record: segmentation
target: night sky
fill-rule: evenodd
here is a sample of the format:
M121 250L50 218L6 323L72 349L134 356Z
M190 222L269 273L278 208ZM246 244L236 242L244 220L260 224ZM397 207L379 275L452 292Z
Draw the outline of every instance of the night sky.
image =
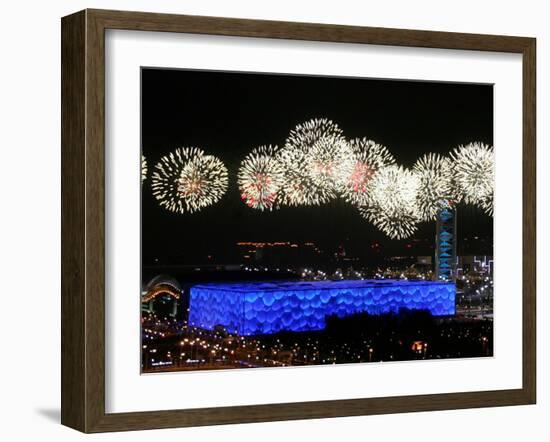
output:
M149 175L142 188L142 264L200 264L210 255L219 263L226 263L225 251L231 249L237 241L312 241L329 251L342 244L360 251L374 242L380 242L389 253L400 253L411 240L390 240L359 215L356 208L340 200L318 207L290 207L271 212L262 212L248 208L240 199L236 178L240 161L255 147L266 144L283 146L290 129L312 118L328 118L337 123L348 138L367 137L388 147L400 165L410 167L423 153L434 152L445 154L460 144L478 140L493 145L493 89L491 85L398 81L344 78L155 69L143 68L142 73L142 150L148 161ZM220 158L229 170L229 189L221 201L194 214L174 214L159 206L151 192L151 172L159 158L178 147L198 147ZM478 209L461 205L458 212L458 229L460 237L478 236L492 239L493 220ZM433 243L435 223L422 223L414 238ZM484 250L476 250L475 242L468 253L488 253Z

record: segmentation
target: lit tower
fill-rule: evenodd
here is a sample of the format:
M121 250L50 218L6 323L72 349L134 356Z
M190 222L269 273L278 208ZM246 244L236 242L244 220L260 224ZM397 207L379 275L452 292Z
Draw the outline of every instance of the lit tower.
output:
M448 281L456 281L456 234L457 230L456 223L456 207L451 200L444 201L440 210L437 215L436 224L436 233L435 270L437 280Z

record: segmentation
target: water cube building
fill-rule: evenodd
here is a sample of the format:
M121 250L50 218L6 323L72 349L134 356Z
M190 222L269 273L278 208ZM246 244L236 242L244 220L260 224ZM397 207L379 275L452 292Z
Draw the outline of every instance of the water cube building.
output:
M455 315L455 304L456 288L454 283L442 281L370 280L344 280L340 281L235 283L220 284L214 283L193 286L190 290L189 325L211 330L217 326L223 326L230 332L245 336L249 335L270 334L282 331L310 331L325 329L325 317L334 315L341 317L363 312L375 315L398 311L402 308L428 310L435 316Z

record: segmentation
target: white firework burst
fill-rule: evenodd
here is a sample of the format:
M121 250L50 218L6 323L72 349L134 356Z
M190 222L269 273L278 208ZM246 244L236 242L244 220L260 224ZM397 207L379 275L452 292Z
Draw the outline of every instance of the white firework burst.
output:
M316 187L310 175L305 172L304 167L308 157L304 151L297 149L282 149L277 154L276 159L283 168L284 177L284 181L278 192L276 199L276 206L283 206L318 205L328 202L331 198L331 194L327 193L325 189Z
M407 209L395 207L385 209L378 206L360 206L359 211L362 216L374 224L380 230L386 234L389 238L398 240L408 238L416 232L419 221L417 214Z
M142 153L141 158L141 181L142 183L146 180L148 171L148 167L146 158Z
M307 153L304 166L304 170L310 177L315 187L322 190L332 198L338 196L340 184L344 178L350 174L354 164L354 157L353 152L349 144L343 137L335 136L326 136L321 138L313 144Z
M352 152L339 127L329 119L313 119L297 126L290 132L289 136L277 157L284 169L285 177L285 183L281 188L277 200L279 205L318 205L328 202L337 195L337 184L345 170L351 166Z
M310 149L318 140L324 137L330 138L339 137L344 138L343 133L337 124L326 118L320 119L311 119L304 123L297 125L290 133L285 143L284 149L300 149L306 151Z
M352 152L353 158L351 167L344 170L341 177L339 189L344 200L353 204L360 205L364 205L368 203L368 196L370 184L377 171L383 168L394 164L395 160L393 156L386 147L366 138L358 138L348 141Z
M276 198L279 190L285 180L284 170L282 165L275 156L278 150L277 146L270 146L260 146L247 155L241 163L238 173L238 183L242 199L249 207L260 210L272 210Z
M228 173L227 169L221 160L214 156L205 154L203 150L196 148L179 148L165 156L156 164L152 177L152 187L153 193L160 205L170 211L184 214L196 212L219 201L228 189Z
M478 203L478 205L481 209L485 211L486 214L492 217L494 214L493 198L492 196Z
M468 204L472 204L481 208L490 215L492 215L493 209L494 177L494 152L493 147L483 143L477 142L466 144L454 149L451 154L452 164L453 182L456 187L458 198Z
M439 154L430 153L422 156L414 165L413 170L418 177L419 185L419 190L417 194L417 202L418 210L423 221L428 221L435 220L437 215L445 201L453 199L453 187L451 181L452 176L451 169L451 163L449 159Z
M417 225L421 218L416 203L419 186L419 180L416 174L400 166L393 165L379 170L373 178L370 187L368 204L359 207L361 215L366 218L392 239L403 239L412 235L417 229Z

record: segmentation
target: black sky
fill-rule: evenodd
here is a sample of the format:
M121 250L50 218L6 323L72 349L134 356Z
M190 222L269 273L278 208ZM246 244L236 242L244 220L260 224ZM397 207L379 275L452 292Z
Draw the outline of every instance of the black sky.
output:
M359 248L376 241L394 249L402 247L407 241L391 241L359 216L355 208L339 200L321 207L289 208L264 213L249 208L240 200L236 178L239 163L250 150L262 144L283 145L286 137L293 127L312 118L329 118L338 124L348 138L367 137L387 146L400 165L411 166L423 153L434 152L445 154L460 144L477 141L493 144L493 89L491 85L399 81L361 79L157 69L143 68L142 73L142 149L151 171L159 158L178 147L195 146L219 157L229 169L230 186L227 193L220 202L193 215L172 214L159 206L151 193L149 176L142 189L142 253L144 264L152 263L155 258L170 264L199 262L205 254L218 254L238 241L312 241L329 249L344 241ZM460 236L476 236L492 237L492 220L476 208L460 206L458 219ZM415 238L434 240L434 223L423 223Z

